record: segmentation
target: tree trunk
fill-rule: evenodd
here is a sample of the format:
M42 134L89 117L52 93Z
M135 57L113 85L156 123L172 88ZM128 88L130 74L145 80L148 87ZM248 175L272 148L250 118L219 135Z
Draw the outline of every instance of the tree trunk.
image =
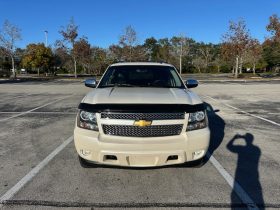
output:
M74 58L74 75L76 79L77 77L77 64L75 56Z
M180 52L180 76L182 73L182 63L183 49L183 44L181 41Z
M182 73L182 55L180 55L180 76Z
M130 58L129 60L131 63L132 59L132 46L130 46Z
M12 75L13 79L16 79L16 74L15 65L14 58L15 57L11 56L12 64Z
M87 65L83 64L83 73L86 74L87 70L86 71L86 66Z
M37 74L39 78L40 75L40 68L37 68Z
M236 62L235 73L234 77L237 78L238 76L238 72L239 62L239 58L240 57L236 56Z
M253 67L253 73L255 76L256 71L255 73L256 64L254 62Z
M239 74L242 74L243 63L243 59L244 58L240 57L240 65Z
M75 54L73 51L74 55L73 53L74 68L74 77L77 78L77 63L75 55ZM72 51L74 48L75 41L72 41Z

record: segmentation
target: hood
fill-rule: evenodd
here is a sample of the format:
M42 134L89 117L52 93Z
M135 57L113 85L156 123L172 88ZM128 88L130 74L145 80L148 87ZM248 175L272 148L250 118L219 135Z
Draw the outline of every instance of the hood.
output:
M193 104L191 105L202 103L201 99L197 95L191 91L183 89L173 88L157 88L135 87L111 87L107 88L97 88L90 92L85 97L82 102L90 104Z

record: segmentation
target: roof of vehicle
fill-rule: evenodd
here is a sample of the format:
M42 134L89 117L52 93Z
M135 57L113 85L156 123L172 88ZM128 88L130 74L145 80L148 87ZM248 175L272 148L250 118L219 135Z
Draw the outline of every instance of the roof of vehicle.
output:
M116 63L109 66L128 66L137 65L141 65L146 66L144 65L151 66L168 66L173 67L173 65L166 63L149 62L148 62L119 62L121 63Z

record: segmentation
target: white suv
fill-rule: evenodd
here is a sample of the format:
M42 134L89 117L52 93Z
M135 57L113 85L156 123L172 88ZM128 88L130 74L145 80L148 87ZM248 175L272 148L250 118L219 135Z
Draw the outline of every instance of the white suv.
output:
M92 163L134 167L150 167L184 163L189 161L202 160L208 150L210 135L204 102L194 93L188 89L198 86L198 82L194 80L188 80L184 85L174 66L168 64L158 63L142 63L118 63L109 66L98 84L94 79L86 80L85 85L95 89L88 93L80 103L74 133L75 146L79 156L80 162L83 167L89 167Z

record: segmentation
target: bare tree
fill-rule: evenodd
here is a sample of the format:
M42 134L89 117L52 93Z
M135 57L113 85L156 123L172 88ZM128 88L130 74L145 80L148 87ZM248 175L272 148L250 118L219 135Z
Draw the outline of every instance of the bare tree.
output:
M12 24L7 20L5 20L3 26L2 30L0 32L0 46L4 54L11 58L12 64L13 79L14 78L16 78L15 61L15 55L16 47L15 45L16 41L21 40L21 30L16 26Z
M210 46L209 45L205 45L199 48L199 52L201 55L204 61L204 65L206 69L209 65L213 57L213 53L211 52L212 50Z
M75 23L74 20L73 16L70 20L70 21L66 27L67 28L62 28L62 30L58 32L63 36L63 41L67 42L71 44L71 49L67 49L71 51L71 55L74 63L74 74L76 79L77 77L77 56L75 52L73 50L76 40L76 39L78 36L78 27Z
M136 32L132 26L130 25L125 28L125 31L123 35L121 35L119 42L119 44L123 47L124 51L125 55L126 54L125 52L126 50L124 49L128 49L129 53L128 57L130 62L132 61L133 48L135 45L137 40L137 36Z
M199 73L201 73L201 71L204 67L205 69L205 60L204 62L203 58L199 57L195 57L197 58L194 58L192 62L194 67L198 70Z
M220 53L216 53L218 54L214 54L216 55L212 57L214 57L211 63L211 64L214 68L215 66L217 70L217 73L220 73L221 69L221 68L224 64L224 60Z

